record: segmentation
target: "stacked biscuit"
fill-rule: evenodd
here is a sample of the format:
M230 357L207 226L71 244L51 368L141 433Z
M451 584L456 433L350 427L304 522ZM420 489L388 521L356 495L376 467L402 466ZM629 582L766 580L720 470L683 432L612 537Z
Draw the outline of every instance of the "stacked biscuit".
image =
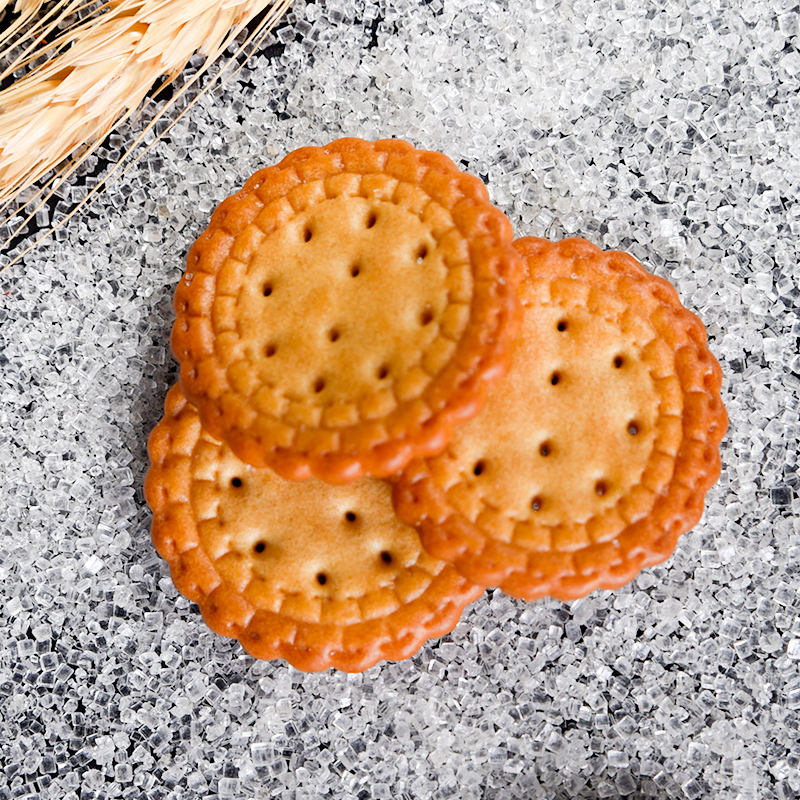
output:
M491 585L520 598L577 598L599 587L615 588L672 553L678 536L699 520L705 494L720 472L719 445L728 421L719 394L721 375L699 319L682 307L673 288L622 253L604 253L583 240L514 239L509 221L491 204L484 186L441 154L419 151L404 142L344 139L322 148L304 148L251 177L240 192L222 203L189 254L187 270L177 290L172 348L181 365L180 383L167 394L165 414L150 436L146 497L153 511L153 540L181 593L197 603L212 630L236 638L257 658L283 658L303 670L363 670L380 660L407 658L427 639L451 631L465 606Z

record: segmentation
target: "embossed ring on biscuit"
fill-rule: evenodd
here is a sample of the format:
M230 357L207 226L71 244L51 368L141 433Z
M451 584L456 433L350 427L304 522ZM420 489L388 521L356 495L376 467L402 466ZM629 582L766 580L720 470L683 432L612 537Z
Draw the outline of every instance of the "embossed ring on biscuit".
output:
M433 555L451 561L464 576L527 600L547 595L566 600L582 596L597 588L616 588L633 578L640 569L663 561L672 554L678 538L700 520L705 494L720 474L719 445L727 426L727 414L720 398L721 370L706 344L706 332L700 320L681 305L677 293L667 281L647 273L637 261L621 252L604 252L582 239L568 239L556 244L528 237L515 243L527 262L528 274L519 287L524 316L508 377L491 388L487 404L481 415L459 429L442 455L412 462L395 485L394 504L401 519L418 527L425 548Z
M248 652L260 659L282 658L303 671L318 671L333 667L347 671L361 671L381 660L399 660L413 655L427 639L447 634L457 623L464 607L484 591L464 578L450 565L425 553L415 530L399 521L392 510L390 485L376 478L365 478L345 486L332 486L319 480L296 482L283 479L268 469L248 466L202 428L197 412L175 385L167 394L164 417L153 430L147 445L152 464L145 481L145 494L153 513L152 537L158 553L168 561L177 590L198 604L209 627L219 634L237 638Z
M249 465L271 467L286 478L301 480L316 476L333 483L346 483L366 474L380 477L396 473L413 457L441 451L457 425L474 416L485 402L486 386L504 375L519 313L515 289L523 268L507 218L491 204L481 181L460 171L445 155L417 150L403 141L343 139L321 148L302 148L250 178L240 192L221 203L189 254L186 272L176 291L172 349L181 364L180 383L187 397L198 407L204 426Z

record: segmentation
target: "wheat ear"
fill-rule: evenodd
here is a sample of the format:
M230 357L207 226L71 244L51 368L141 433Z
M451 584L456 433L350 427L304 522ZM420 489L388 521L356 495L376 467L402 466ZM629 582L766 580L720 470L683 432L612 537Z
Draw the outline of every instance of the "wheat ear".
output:
M48 38L73 14L86 11L90 7L99 5L91 0L63 0L45 5L44 0L15 0L13 11L15 17L5 23L5 28L0 34L0 62L7 64L0 74L0 79L5 78L51 48L47 43ZM9 0L0 0L0 18L8 17ZM14 58L10 57L14 51Z
M134 112L158 78L174 79L196 51L213 61L245 25L268 8L282 12L289 3L282 0L119 0L102 6L103 13L84 20L69 31L69 37L60 36L53 56L0 93L0 205L13 199L24 188L33 184L77 149L102 139L118 124ZM38 0L19 0L18 4L32 9Z

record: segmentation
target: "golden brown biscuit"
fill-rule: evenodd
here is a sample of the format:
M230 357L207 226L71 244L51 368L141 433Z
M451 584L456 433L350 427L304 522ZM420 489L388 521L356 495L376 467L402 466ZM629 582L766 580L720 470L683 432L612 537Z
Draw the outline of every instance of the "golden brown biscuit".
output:
M678 536L693 526L702 514L704 495L720 473L719 445L727 426L727 416L719 395L722 371L707 348L704 325L682 305L669 282L648 274L631 256L603 251L578 238L555 243L526 237L515 244L527 261L528 275L519 288L524 315L508 378L492 387L482 415L459 429L445 451L435 458L414 460L395 484L394 503L400 518L418 527L426 550L451 562L468 578L530 600L547 594L564 600L582 596L599 587L615 588L630 580L641 568L663 561L673 552Z
M187 270L176 291L172 347L181 364L181 387L198 409L204 426L250 465L269 466L291 480L318 477L342 484L366 474L385 477L403 467L412 457L441 451L457 424L475 415L484 402L487 383L502 377L519 315L514 287L522 271L509 222L491 203L482 182L461 172L442 154L416 150L406 142L343 139L321 148L302 148L277 165L257 172L237 194L222 203L189 253Z
M301 670L316 671L334 667L347 671L362 671L382 659L397 660L411 656L427 639L447 633L455 626L464 607L483 591L459 575L453 567L426 554L415 531L397 520L392 510L389 485L372 477L338 488L317 480L301 483L284 480L270 470L249 467L202 429L197 411L175 385L167 395L164 417L150 435L148 449L152 463L145 482L145 495L153 513L152 537L157 550L169 563L174 583L181 593L198 604L209 627L220 634L238 639L255 658L282 658Z

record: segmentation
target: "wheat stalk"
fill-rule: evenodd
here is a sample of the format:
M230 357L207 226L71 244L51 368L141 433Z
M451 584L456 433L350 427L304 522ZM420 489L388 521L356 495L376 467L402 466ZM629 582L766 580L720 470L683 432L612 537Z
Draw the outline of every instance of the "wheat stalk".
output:
M274 27L292 0L113 0L96 6L89 16L62 32L58 27L66 17L90 6L83 0L59 0L60 14L52 11L30 23L42 6L41 0L16 0L15 11L19 16L0 37L0 55L16 52L4 74L32 63L34 68L0 93L0 211L61 163L54 185L72 173L110 131L132 115L153 85L164 76L172 82L195 52L206 56L205 67L214 61L255 17L266 12L248 41ZM40 201L27 220L47 198L43 189L33 195ZM25 43L13 42L13 35L25 30ZM0 0L0 14L8 3ZM55 33L49 44L43 40ZM72 161L63 162L72 153ZM192 81L200 78L201 69Z

